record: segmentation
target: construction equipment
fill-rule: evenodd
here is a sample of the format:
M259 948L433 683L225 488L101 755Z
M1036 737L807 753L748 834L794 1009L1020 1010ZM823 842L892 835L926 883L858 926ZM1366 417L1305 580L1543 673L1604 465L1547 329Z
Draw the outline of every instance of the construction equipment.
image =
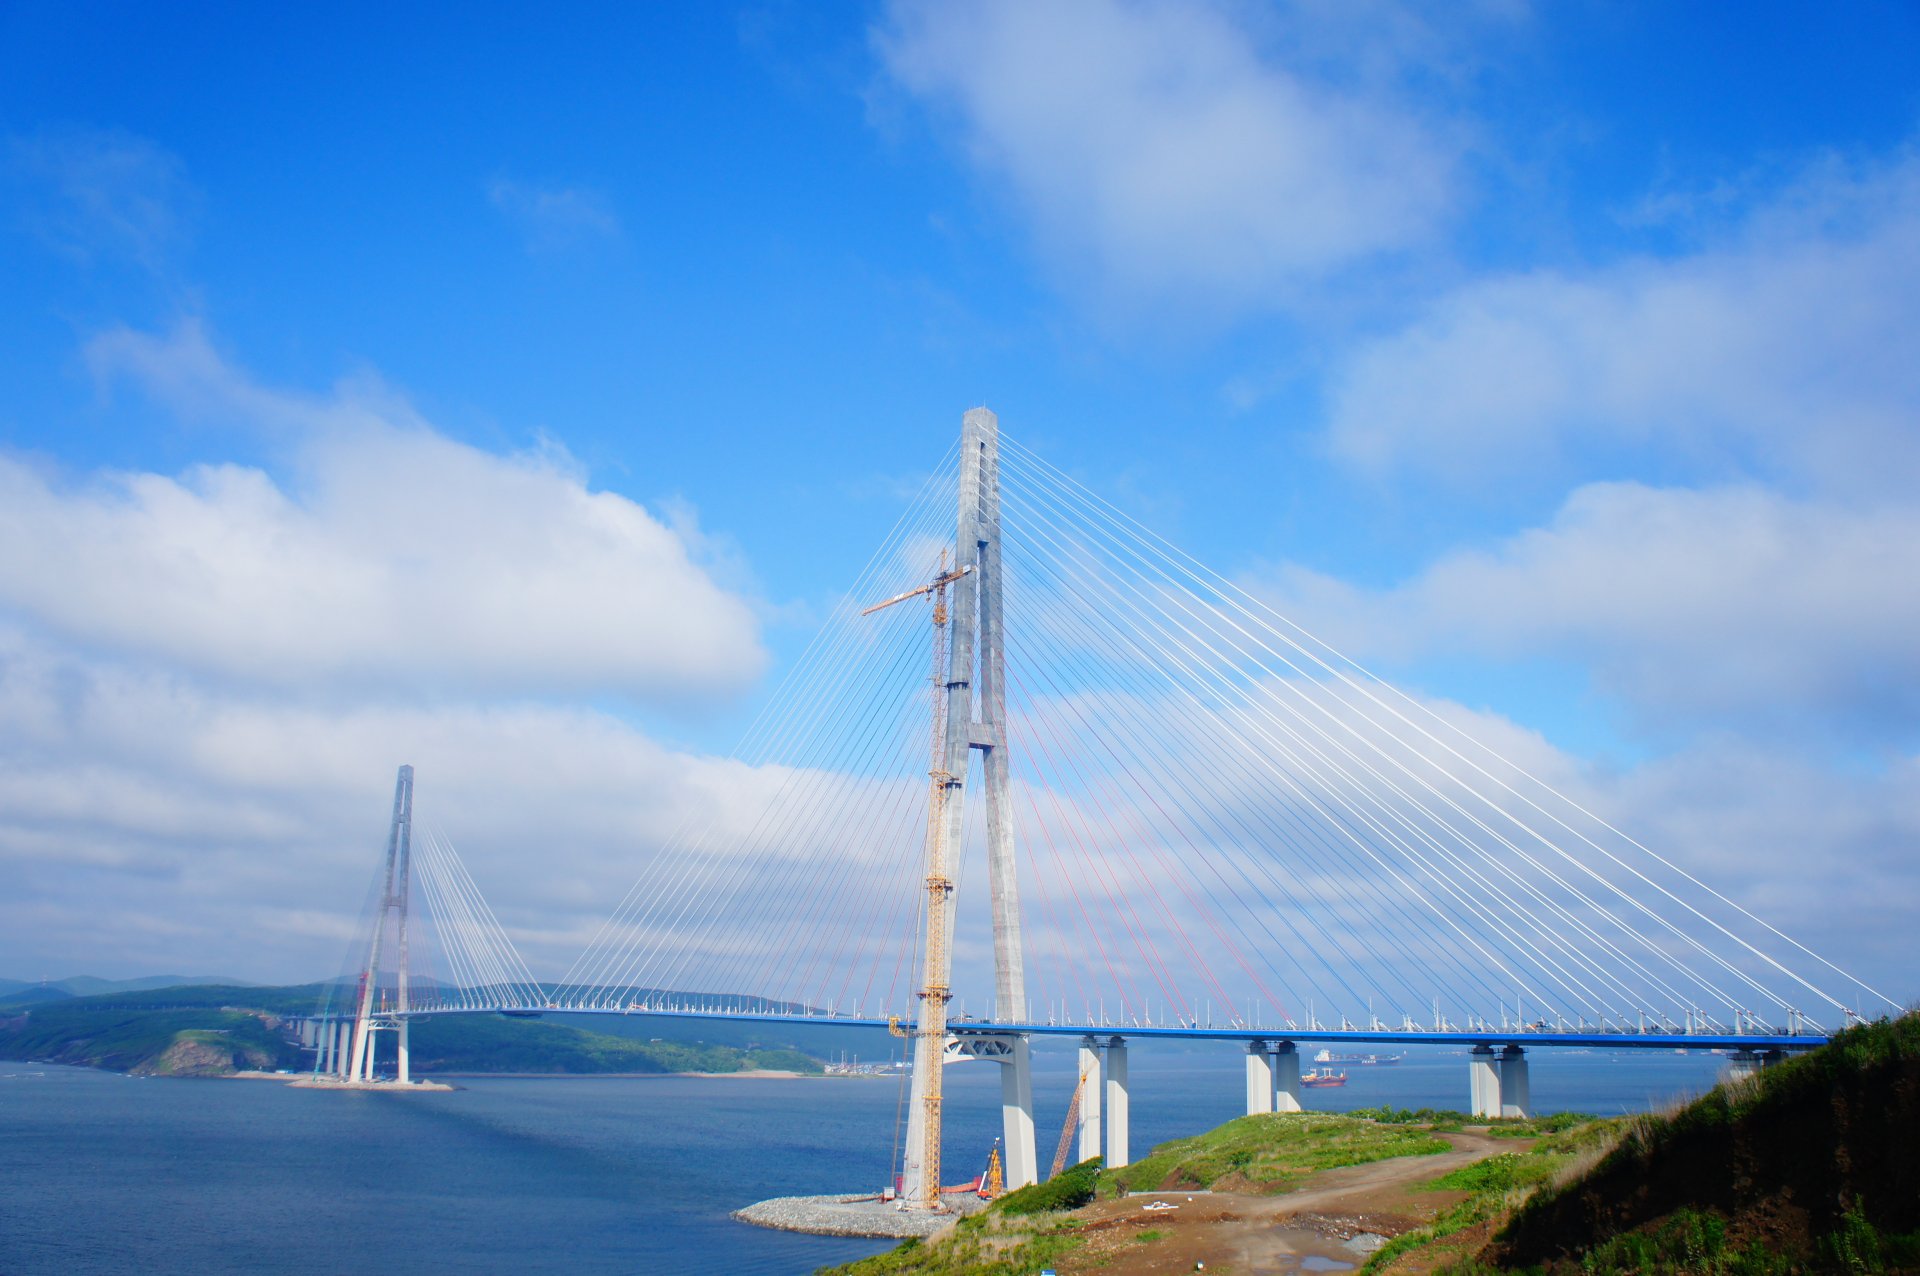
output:
M987 1166L981 1177L978 1189L978 1196L984 1200L994 1200L1005 1193L1004 1173L1000 1152L1000 1142L997 1138L991 1150Z
M1082 1072L1071 1097L1059 1142L1050 1172L1049 1177L1057 1176L1066 1168L1070 1149L1076 1134L1083 1094L1089 1078L1089 1072Z
M949 911L954 884L947 875L945 836L947 825L946 805L955 779L946 768L945 754L950 688L947 589L974 569L969 565L949 572L944 549L938 574L929 583L897 595L862 611L863 616L928 593L933 598L931 667L932 711L928 814L925 842L926 944L921 986L917 993L921 1007L914 1033L913 1054L917 1082L923 1080L923 1131L918 1184L902 1184L907 1200L929 1209L941 1209L940 1160L943 1055L947 1036Z

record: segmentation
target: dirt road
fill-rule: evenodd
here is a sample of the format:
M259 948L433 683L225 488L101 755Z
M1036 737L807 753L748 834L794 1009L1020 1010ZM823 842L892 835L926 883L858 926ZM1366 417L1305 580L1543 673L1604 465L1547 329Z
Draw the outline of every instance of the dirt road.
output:
M1319 1172L1293 1191L1279 1196L1174 1192L1135 1195L1090 1206L1082 1212L1087 1243L1059 1264L1061 1274L1098 1272L1132 1276L1195 1272L1195 1263L1205 1263L1205 1272L1241 1276L1349 1270L1364 1261L1364 1255L1342 1242L1361 1233L1390 1237L1419 1226L1465 1194L1408 1190L1498 1152L1521 1151L1529 1142L1466 1132L1437 1135L1454 1149L1441 1154L1397 1158ZM1170 1210L1146 1210L1156 1200L1177 1207Z

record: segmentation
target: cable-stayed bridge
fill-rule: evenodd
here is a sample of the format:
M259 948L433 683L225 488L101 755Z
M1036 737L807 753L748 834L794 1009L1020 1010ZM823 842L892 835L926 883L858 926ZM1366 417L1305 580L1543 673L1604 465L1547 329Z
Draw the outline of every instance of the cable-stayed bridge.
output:
M400 1081L408 1079L407 1023L422 1016L481 1012L643 1014L888 1026L911 1038L914 1070L901 1184L908 1207L938 1208L943 1061L965 1055L1001 1063L1008 1183L1037 1179L1029 1048L1036 1037L1080 1040L1079 1153L1127 1162L1129 1043L1193 1036L1246 1043L1249 1112L1299 1109L1301 1044L1416 1042L1468 1046L1470 1103L1477 1116L1529 1111L1529 1049L1553 1045L1727 1048L1742 1068L1824 1041L1830 1027L1900 1007L1765 922L1679 862L1606 821L1570 780L1556 785L1456 711L1398 690L1167 542L1000 430L990 411L965 415L961 440L908 506L683 828L656 852L585 950L557 980L535 979L449 844L412 830L412 768L400 769L390 834L353 978L308 1027L319 1073L370 1083L386 1035Z

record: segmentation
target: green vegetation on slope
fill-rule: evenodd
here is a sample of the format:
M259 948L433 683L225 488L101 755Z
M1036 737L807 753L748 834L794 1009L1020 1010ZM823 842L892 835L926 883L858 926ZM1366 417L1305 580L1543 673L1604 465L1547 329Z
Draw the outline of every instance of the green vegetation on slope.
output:
M1390 1270L1401 1256L1418 1250L1428 1264L1468 1256L1484 1241L1489 1221L1502 1218L1541 1185L1592 1159L1615 1140L1624 1122L1619 1119L1603 1120L1571 1114L1556 1114L1528 1120L1503 1120L1491 1124L1488 1132L1497 1137L1534 1140L1527 1146L1472 1163L1418 1187L1414 1191L1467 1193L1466 1198L1440 1211L1428 1225L1400 1236L1370 1257L1366 1271Z
M1846 1030L1827 1046L1717 1089L1670 1115L1631 1122L1617 1146L1587 1172L1557 1187L1544 1189L1519 1209L1483 1258L1502 1267L1617 1265L1596 1270L1718 1271L1705 1257L1675 1262L1636 1250L1633 1234L1695 1250L1711 1242L1730 1270L1748 1270L1749 1256L1812 1265L1814 1270L1878 1270L1875 1264L1920 1264L1920 1016L1911 1014Z
M1079 1221L1065 1213L1101 1196L1175 1188L1283 1192L1314 1170L1445 1151L1450 1146L1411 1122L1386 1123L1329 1113L1262 1114L1238 1119L1205 1134L1160 1145L1142 1162L1102 1173L1098 1158L1077 1165L1049 1181L1011 1192L981 1214L958 1223L950 1237L936 1243L908 1242L889 1252L842 1267L822 1270L842 1276L1014 1276L1035 1272L1082 1244Z
M576 1074L701 1072L728 1073L758 1069L820 1073L818 1061L792 1050L743 1050L728 1046L634 1040L531 1019L484 1016L428 1017L415 1023L410 1034L414 1070L421 1073L525 1073Z
M1012 1191L981 1213L958 1221L952 1233L938 1242L907 1241L890 1251L840 1267L820 1269L838 1276L1011 1276L1030 1276L1081 1244L1078 1222L1062 1212L1091 1202L1100 1173L1099 1157L1073 1166L1045 1182Z
M1146 1158L1103 1176L1103 1194L1137 1191L1215 1188L1232 1191L1283 1192L1314 1171L1398 1157L1449 1151L1449 1145L1424 1129L1324 1113L1259 1114L1240 1118L1204 1134L1160 1145Z
M1586 1124L1549 1132L1529 1149L1478 1163L1428 1185L1470 1193L1425 1228L1398 1238L1369 1262L1369 1270L1400 1270L1400 1260L1414 1258L1418 1269L1470 1274L1519 1270L1555 1273L1700 1273L1730 1276L1778 1276L1798 1272L1920 1271L1920 1018L1910 1016L1848 1029L1826 1047L1715 1090L1674 1113Z
M0 1019L0 1057L144 1074L217 1076L248 1069L298 1069L311 1066L312 1054L300 1050L282 1024L285 1018L310 1012L320 993L319 984L285 988L219 986L122 993L36 1005ZM605 1074L609 1073L734 1072L758 1069L821 1073L817 1060L792 1049L743 1049L722 1045L638 1040L532 1019L471 1016L421 1018L410 1032L414 1072Z
M222 1075L240 1069L297 1068L301 1055L272 1016L247 1010L218 1008L144 1011L88 1006L83 999L36 1007L28 1013L0 1020L0 1057L83 1066L148 1075Z

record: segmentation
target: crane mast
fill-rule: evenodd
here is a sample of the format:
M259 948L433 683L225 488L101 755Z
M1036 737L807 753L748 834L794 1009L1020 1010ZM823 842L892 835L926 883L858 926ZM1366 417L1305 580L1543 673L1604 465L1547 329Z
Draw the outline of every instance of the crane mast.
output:
M947 1027L949 901L954 888L946 865L947 802L953 779L946 762L949 694L949 662L947 587L972 569L968 567L950 572L945 550L935 580L863 610L863 616L921 595L932 595L931 727L928 811L924 843L926 902L926 940L921 983L916 995L922 1004L914 1032L916 1056L934 1060L922 1100L923 1112L919 1199L938 1203L940 1196L942 1071L937 1062L944 1048Z

